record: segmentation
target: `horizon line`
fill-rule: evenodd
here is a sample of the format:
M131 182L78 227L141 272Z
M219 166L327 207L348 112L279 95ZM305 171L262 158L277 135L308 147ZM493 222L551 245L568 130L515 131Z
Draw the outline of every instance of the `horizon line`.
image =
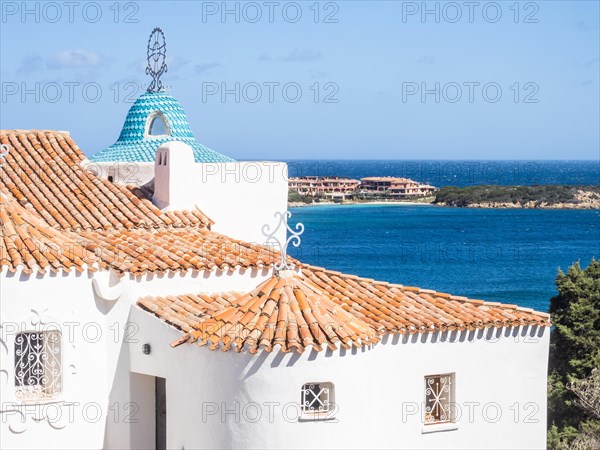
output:
M600 158L596 159L496 159L492 158L486 159L485 158L479 159L468 158L462 159L425 158L418 159L412 158L401 159L401 158L392 159L386 158L372 158L368 159L364 158L287 158L281 158L280 161L413 161L417 162L426 161L437 162L441 161L456 162L473 161L478 162L482 161L505 162L513 162L517 161L522 162L535 162L539 161L548 162L598 162L600 165ZM248 161L257 161L261 159L253 158Z

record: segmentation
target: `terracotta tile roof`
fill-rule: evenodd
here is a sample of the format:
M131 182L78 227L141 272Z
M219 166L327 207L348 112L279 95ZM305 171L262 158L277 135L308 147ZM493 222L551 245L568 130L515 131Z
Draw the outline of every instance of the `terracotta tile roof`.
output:
M0 187L11 193L20 204L28 204L52 227L65 230L104 230L112 228L142 228L208 226L211 221L199 210L162 212L147 199L138 197L127 187L112 183L96 175L80 166L85 157L73 140L65 133L54 131L26 130L0 130L0 143L9 145L9 152L0 173Z
M49 242L34 239L36 260L31 260L32 250L30 240L15 239L13 222L20 214L13 214L10 222L0 224L3 235L13 239L9 245L3 242L0 268L33 270L34 266L43 271L47 264L43 258L53 258L53 269L63 261L62 269L67 270L74 266L83 271L84 263L78 260L72 261L64 244L68 242L79 250L86 249L86 261L95 262L101 267L114 269L119 273L129 272L135 275L146 273L185 270L226 269L269 266L273 263L274 254L270 249L235 240L209 231L207 227L212 222L199 210L162 212L151 203L144 189L114 184L96 176L81 166L84 156L68 134L56 131L16 130L12 131L0 131L0 143L8 145L10 150L0 171L0 189L10 201L10 212L6 201L1 205L7 214L17 210L28 213L31 234L36 226ZM60 253L64 247L66 254L59 256L48 253L52 247Z
M237 268L257 268L271 266L277 254L270 248L248 243L224 236L209 230L189 227L181 229L173 229L163 228L155 230L137 229L133 230L121 229L96 232L79 232L79 241L88 250L98 256L100 267L111 268L120 273L128 272L137 275L152 272L223 269L230 270Z
M74 240L70 234L52 228L34 212L18 203L10 194L0 191L0 268L7 268L12 271L22 268L24 272L30 273L36 270L44 273L48 268L52 271L75 269L82 272L85 268L93 271L97 270L92 265L95 261L95 256Z
M272 277L248 294L230 293L213 295L195 294L165 297L144 297L137 301L139 306L185 333L183 337L170 345L177 346L189 341L227 351L233 346L238 353L244 349L254 353L261 349L271 352L278 344L283 352L294 350L301 353L308 345L319 351L324 347L335 348L338 343L344 347L368 345L379 341L381 335L456 330L472 330L493 327L528 325L550 326L549 315L528 309L454 296L434 291L380 282L305 265L299 274Z
M189 227L185 228L135 229L112 229L100 231L78 231L58 230L46 223L33 209L31 205L23 206L10 194L0 189L0 270L15 271L21 267L27 274L37 270L44 272L48 268L54 271L62 269L67 272L73 268L81 272L86 268L95 271L97 267L115 270L117 274L130 273L134 275L172 271L203 270L268 267L272 265L277 254L272 249L239 241L202 228Z
M140 275L151 272L271 267L278 254L268 248L238 241L211 231L206 227L210 222L199 210L163 212L154 207L142 190L113 184L82 168L83 154L67 134L51 131L16 131L0 131L0 143L9 145L10 151L0 172L0 269L32 271L111 268L122 274ZM139 299L139 305L186 333L175 345L190 341L215 348L256 351L262 348L270 352L277 345L284 351L302 351L309 345L316 349L358 346L377 342L383 334L457 330L524 325L550 326L549 316L529 309L444 294L429 290L391 284L298 264L299 273L280 272L248 294L192 295Z
M208 344L212 350L220 347L224 352L233 347L237 353L245 349L255 354L260 348L270 352L278 345L283 352L295 351L301 353L308 345L320 351L325 346L334 350L338 344L346 348L357 347L379 341L379 335L373 327L342 308L328 295L307 279L294 273L281 272L261 284L251 292L246 294L233 293L214 295L186 295L175 297L147 297L139 300L138 305L187 333L182 338L171 345L176 346L186 342L197 342L201 346Z
M381 331L396 333L407 333L454 330L472 330L480 328L528 325L550 326L549 315L526 308L492 302L486 302L429 290L377 281L305 265L302 269L303 274L314 283L334 297L338 303L345 309Z

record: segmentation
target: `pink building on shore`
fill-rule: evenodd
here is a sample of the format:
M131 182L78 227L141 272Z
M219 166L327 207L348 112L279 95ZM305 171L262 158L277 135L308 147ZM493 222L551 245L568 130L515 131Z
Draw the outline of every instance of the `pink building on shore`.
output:
M288 188L300 194L315 197L315 196L338 197L344 198L353 194L358 188L360 183L358 180L340 177L328 177L322 178L315 176L305 176L307 177L290 178L288 182Z
M416 181L407 178L387 177L366 177L361 179L360 192L362 195L373 196L381 196L402 198L428 196L433 194L436 188L430 185L420 183Z
M359 180L340 177L328 177L306 176L302 177L290 178L288 182L288 188L302 195L306 195L312 197L319 196L343 198L357 194L368 197L390 197L399 198L420 197L432 195L436 188L434 186L423 184L413 180L405 178L389 177L366 177Z

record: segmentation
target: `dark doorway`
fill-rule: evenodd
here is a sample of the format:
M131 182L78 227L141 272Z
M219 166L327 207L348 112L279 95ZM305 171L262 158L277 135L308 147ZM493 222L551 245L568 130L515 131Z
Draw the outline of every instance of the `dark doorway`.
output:
M167 435L166 424L166 379L157 377L155 379L155 448L158 450L166 450Z

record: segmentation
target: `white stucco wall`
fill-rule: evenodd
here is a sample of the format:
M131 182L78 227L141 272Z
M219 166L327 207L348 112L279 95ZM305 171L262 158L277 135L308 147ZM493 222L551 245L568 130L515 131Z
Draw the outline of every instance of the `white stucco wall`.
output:
M273 268L238 268L230 271L222 270L177 272L170 272L162 274L148 275L138 278L129 286L132 290L131 295L137 299L148 295L157 296L178 295L188 293L196 293L201 292L210 294L215 293L232 291L241 292L248 292L252 290L259 284L271 277L273 273Z
M146 313L135 309L130 319L140 324L140 340L152 345L152 355L144 355L139 351L131 352L131 371L167 378L167 413L168 447L173 448L517 448L544 448L546 440L546 377L549 335L548 328L536 328L390 337L372 349L318 353L308 351L303 354L264 353L254 356L247 353L222 352L187 344L173 349L167 345L181 335ZM456 374L456 400L460 416L453 430L423 433L436 429L423 425L424 376L452 372ZM300 389L305 382L334 382L337 410L331 421L303 422L297 420Z
M163 144L157 149L156 154L153 202L157 207L167 210L189 210L197 207L197 196L193 189L190 189L190 182L194 177L195 173L194 168L195 165L193 151L189 145L181 142L174 141Z
M153 426L153 399L145 395L154 392L147 386L142 390L140 380L149 383L148 379L132 377L130 371L130 351L141 351L139 324L129 321L130 307L138 298L148 295L174 295L186 292L219 292L232 290L243 291L252 289L272 274L272 269L194 271L145 276L135 279L128 277L118 278L105 271L94 273L22 274L0 273L0 448L145 448L154 443ZM14 357L14 339L21 331L41 331L57 328L62 334L62 395L46 402L24 403L15 398Z
M155 190L165 186L169 192L157 192L154 201L159 207L169 209L192 209L197 207L215 222L212 229L220 233L248 242L261 244L268 243L262 228L265 224L273 230L277 225L275 212L287 212L288 178L287 164L279 162L259 161L223 163L201 163L172 165L170 157L167 167L158 167L153 163L92 163L87 161L83 164L99 176L106 178L110 175L115 183L143 185L155 178L155 170L161 179L155 181ZM285 228L281 226L275 236L281 240L285 239ZM165 201L165 197L170 197L171 204Z
M271 269L224 272L217 271L117 279L104 272L97 274L0 275L0 313L1 317L0 368L1 399L0 448L152 448L154 423L153 376L165 377L167 385L167 443L169 448L318 448L545 448L546 416L546 380L549 329L487 330L464 334L456 333L389 337L373 348L349 351L257 354L214 351L188 343L174 349L168 345L182 334L132 304L141 296L251 289L271 275ZM39 321L56 323L63 335L63 394L46 404L26 405L14 399L14 338L17 332L35 329ZM456 373L456 400L461 414L456 429L423 434L422 412L424 376L452 372ZM332 420L321 422L300 422L296 418L301 386L306 382L334 382L337 408ZM150 355L142 354L142 346L147 343L152 347Z
M89 273L64 273L40 275L10 274L3 272L0 276L0 314L1 320L0 351L1 397L0 448L103 448L105 424L115 406L110 404L108 394L114 382L114 375L121 349L130 350L122 342L130 307L130 301L125 295L117 302L107 301L95 295L92 283L93 275ZM48 402L22 403L15 398L14 361L14 341L17 334L24 331L43 331L49 329L59 329L62 337L62 394ZM105 277L101 274L100 279L105 282Z
M237 163L205 163L196 165L194 178L190 185L196 194L198 207L215 222L212 229L220 233L249 242L261 244L267 241L262 229L265 224L273 230L278 224L274 216L276 212L286 213L287 209L288 186L287 181L287 164L276 162L239 162ZM278 239L285 240L285 227L280 227L277 234Z

